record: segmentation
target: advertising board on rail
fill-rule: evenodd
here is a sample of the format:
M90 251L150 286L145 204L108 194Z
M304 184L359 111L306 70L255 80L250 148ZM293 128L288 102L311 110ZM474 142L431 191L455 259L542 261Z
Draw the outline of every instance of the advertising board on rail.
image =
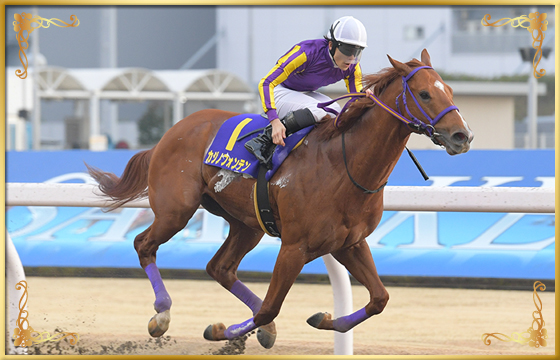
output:
M555 255L555 214L436 212L385 211L379 226L367 239L380 275L536 279L554 279ZM133 238L152 223L154 216L150 209L122 208L109 213L97 208L16 206L6 209L6 226L25 267L110 267L139 268L139 262L133 246ZM440 150L417 150L415 154L431 178L425 182L407 155L403 154L389 179L389 186L405 186L554 187L554 150L472 150L468 153L452 157ZM120 175L135 151L115 150L104 152L71 150L47 152L6 152L6 182L92 183L84 163ZM202 209L197 211L187 226L158 249L158 268L203 270L228 234L228 223ZM282 241L265 235L260 244L246 256L239 267L241 271L271 272ZM304 266L303 273L328 273L322 261L318 259Z

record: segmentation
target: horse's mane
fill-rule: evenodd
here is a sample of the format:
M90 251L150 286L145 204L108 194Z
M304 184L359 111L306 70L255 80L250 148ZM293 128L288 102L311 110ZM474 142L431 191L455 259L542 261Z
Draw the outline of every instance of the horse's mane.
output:
M338 127L334 127L334 121L331 117L327 116L318 123L316 131L320 140L328 140L337 136L349 129L361 120L362 116L367 110L376 104L371 99L364 97L354 101L345 112L340 115L338 121ZM362 80L364 89L372 89L375 96L379 97L388 86L395 80L401 76L394 67L387 67L375 74L365 75ZM419 60L413 59L405 64L411 68L415 68L423 65Z

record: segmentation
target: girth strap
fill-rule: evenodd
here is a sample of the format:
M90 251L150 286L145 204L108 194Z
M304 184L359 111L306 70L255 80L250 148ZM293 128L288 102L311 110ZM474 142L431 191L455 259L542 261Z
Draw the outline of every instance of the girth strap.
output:
M254 188L254 202L256 217L263 231L270 236L277 237L281 237L280 233L277 227L276 223L269 200L269 184L266 180L265 176L268 169L264 166L260 165L256 184Z

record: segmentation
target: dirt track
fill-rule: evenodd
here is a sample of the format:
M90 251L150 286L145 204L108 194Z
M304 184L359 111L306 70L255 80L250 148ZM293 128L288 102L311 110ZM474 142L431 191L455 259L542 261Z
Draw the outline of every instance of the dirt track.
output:
M253 334L244 342L230 344L209 342L203 339L202 332L210 323L221 322L229 325L243 321L251 316L250 311L232 295L215 282L196 280L166 280L166 286L173 300L170 330L159 340L151 339L147 332L147 322L154 313L153 306L154 296L148 279L64 278L27 277L29 297L28 304L30 326L37 331L65 331L79 333L79 343L71 347L66 341L45 343L31 347L32 354L116 354L201 355L242 353L248 355L333 355L333 333L314 329L304 321L318 311L333 311L332 289L328 285L295 284L288 295L276 323L278 336L275 346L269 350L261 348ZM514 343L495 340L488 346L483 344L481 337L483 333L501 333L510 336L515 332L524 333L532 324L534 307L532 289L520 291L469 290L389 287L390 301L383 313L361 324L354 329L354 355L361 355L555 355L555 300L553 291L538 292L543 304L542 313L548 333L547 347L534 348ZM354 310L364 307L368 298L367 290L360 286L353 286ZM261 283L246 284L262 298L266 292L267 284Z

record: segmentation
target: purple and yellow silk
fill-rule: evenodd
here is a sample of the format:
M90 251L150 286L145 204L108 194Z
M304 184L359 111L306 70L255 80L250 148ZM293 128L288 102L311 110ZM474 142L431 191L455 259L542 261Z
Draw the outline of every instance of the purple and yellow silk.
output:
M360 64L352 64L345 72L336 66L328 50L328 41L323 39L304 41L296 45L278 60L276 64L266 76L262 78L258 86L263 108L270 120L278 117L273 92L275 87L280 84L287 88L297 91L315 91L321 87L332 84L344 79L349 93L360 92L362 88L362 74Z

